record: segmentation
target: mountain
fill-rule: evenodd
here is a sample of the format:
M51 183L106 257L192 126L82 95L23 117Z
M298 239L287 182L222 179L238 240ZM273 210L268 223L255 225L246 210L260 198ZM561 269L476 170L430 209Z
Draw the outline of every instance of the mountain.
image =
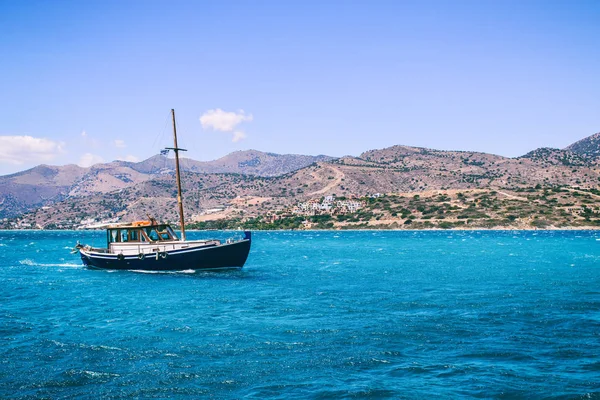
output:
M377 193L422 193L434 191L490 190L504 193L541 188L580 188L584 190L597 190L600 177L600 164L582 152L585 147L590 153L597 134L563 149L539 148L516 159L478 152L438 150L400 145L365 151L357 157L347 156L336 159L325 156L280 155L252 150L232 153L220 159L208 162L184 159L181 166L186 172L183 184L186 213L193 219L212 209L222 209L226 215L252 216L283 209L298 202L335 194L344 197L365 196ZM162 156L155 156L139 163L117 161L88 168L39 166L30 170L0 178L0 217L14 217L31 210L25 217L29 224L46 227L71 227L90 217L98 221L113 219L124 220L145 218L147 213L169 220L176 220L173 160Z
M594 191L598 186L600 169L596 163L586 161L576 165L583 159L573 158L566 162L564 156L572 153L554 149L539 149L517 159L477 152L445 151L403 146L393 146L388 148L366 151L358 157L346 156L338 159L314 163L306 167L280 176L264 177L254 175L188 172L183 183L185 209L189 220L197 219L214 209L222 210L217 216L224 218L257 216L286 209L297 203L330 195L349 197L362 197L380 193L420 194L435 191L462 191L483 190L496 191L508 197L534 188L551 188L568 187ZM154 174L152 179L114 191L97 192L86 196L69 197L51 206L36 210L25 217L27 224L45 227L75 227L83 220L92 218L96 221L144 219L148 213L166 220L176 221L176 192L173 174Z
M162 174L171 174L174 170L174 159L158 155L137 163L122 161L94 165L88 168L82 168L74 165L60 166L41 165L12 175L0 176L0 218L13 217L29 210L48 205L69 197L82 197L124 189L152 179ZM232 173L248 175L269 176L282 175L307 166L316 162L332 160L329 156L313 156L266 153L254 150L234 152L217 160L205 162L182 158L181 165L183 171L202 173Z
M74 165L58 166L40 165L31 169L17 173L0 177L0 218L8 217L18 215L31 209L39 207L59 201L67 197L74 182L81 178L85 173L86 169Z
M554 165L577 166L584 166L589 164L590 160L586 157L567 149L563 150L552 148L538 148L518 158L523 159L528 159L539 163L543 165Z
M600 132L595 134L578 141L565 148L567 150L589 159L596 160L600 157Z
M255 150L247 150L243 151L236 151L216 160L204 162L186 158L180 158L181 170L202 173L233 173L268 177L282 175L305 167L316 162L331 160L335 158L323 155L313 156L304 155L267 153ZM137 164L129 163L132 169L148 174L166 172L175 168L173 159L158 155Z
M237 151L229 154L217 160L202 163L198 161L190 170L195 172L218 173L235 173L268 177L283 175L302 168L317 162L329 161L335 158L323 155L313 156L290 154L281 155L273 153L267 153L254 150L248 150L246 151ZM186 161L181 163L185 167Z

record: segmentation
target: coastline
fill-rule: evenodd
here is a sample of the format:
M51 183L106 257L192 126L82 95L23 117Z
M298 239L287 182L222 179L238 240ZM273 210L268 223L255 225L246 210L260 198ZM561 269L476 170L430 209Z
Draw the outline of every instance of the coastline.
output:
M222 213L192 214L186 222L186 229L213 230L229 230L242 229L255 231L270 230L444 230L600 230L600 191L590 189L553 187L534 187L514 190L471 189L463 190L450 189L415 193L391 193L349 198L331 195L303 202L289 202L285 205L264 203L243 205L236 202L225 205ZM81 229L121 221L140 220L140 213L130 213L125 210L111 216L112 220L104 220L95 212L69 208L63 212L52 208L34 211L11 219L0 220L0 228L24 230L39 229ZM173 214L161 216L167 222L176 223L180 218Z
M254 232L278 232L282 231L295 232L347 232L370 231L374 232L381 231L408 232L415 232L432 231L441 232L464 231L521 231L525 232L534 231L596 231L600 230L600 226L585 226L581 227L575 226L567 227L553 227L541 228L529 227L521 228L499 227L457 227L445 229L436 227L431 228L409 229L385 228L375 228L337 229L325 228L321 229L317 228L305 229L246 229L242 228L238 229L204 229L186 228L186 232L212 232L216 231L229 232L239 232L245 230L250 230ZM104 231L100 228L94 229L23 229L0 229L0 232L59 232Z

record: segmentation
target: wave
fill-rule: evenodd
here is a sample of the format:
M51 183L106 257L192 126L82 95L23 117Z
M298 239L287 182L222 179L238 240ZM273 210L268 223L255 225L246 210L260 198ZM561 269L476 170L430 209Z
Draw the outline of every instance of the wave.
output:
M149 274L195 274L196 272L195 270L189 269L190 270L172 271L158 271L138 270L127 270L130 272L142 273Z
M126 271L138 273L152 274L156 274L167 273L171 271L156 271L138 270L128 270Z
M88 378L94 379L95 378L108 378L119 377L120 375L115 373L101 372L94 371L88 370L69 370L65 373L70 376L82 376Z
M43 267L58 267L79 268L83 268L83 264L69 263L39 263L34 261L30 259L19 260L19 264L28 266Z

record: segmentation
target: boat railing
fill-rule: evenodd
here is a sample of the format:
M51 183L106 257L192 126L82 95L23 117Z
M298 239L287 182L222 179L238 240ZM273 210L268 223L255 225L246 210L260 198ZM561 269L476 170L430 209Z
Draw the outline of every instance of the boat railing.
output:
M185 242L179 241L136 242L127 242L111 243L109 249L94 249L95 252L118 254L143 254L147 255L159 252L163 252L182 249L186 249L192 247L201 247L205 246L209 247L221 245L222 241L215 239L210 240L186 241Z
M202 240L192 241L188 241L188 243L198 244L211 245L220 245L221 243L221 241L216 239L211 239L213 240Z
M109 253L109 250L104 248L98 248L90 246L84 246L83 249L90 252L103 253Z

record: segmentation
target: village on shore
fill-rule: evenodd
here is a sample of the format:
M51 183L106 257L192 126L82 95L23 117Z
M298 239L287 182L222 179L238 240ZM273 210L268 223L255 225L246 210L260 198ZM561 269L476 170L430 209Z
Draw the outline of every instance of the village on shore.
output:
M510 229L523 230L546 229L600 229L600 192L593 189L569 188L544 188L538 187L511 191L486 189L452 190L435 190L430 192L390 194L373 193L362 197L329 195L295 203L289 206L262 211L258 201L252 214L238 205L229 204L218 208L209 209L198 215L193 216L185 226L189 229L243 229L266 230L291 229L295 230L310 229L393 229L397 230L442 229ZM2 229L90 229L101 228L109 224L123 222L119 216L104 219L89 215L79 220L66 220L49 227L41 227L26 217L0 221ZM252 199L244 199L246 204Z
M205 215L190 226L200 229L234 229L238 226L254 229L430 229L510 229L525 230L548 229L600 229L600 193L592 189L558 188L546 188L536 187L514 191L485 189L453 190L437 190L418 193L386 194L376 193L361 197L337 197L332 195L297 203L289 207L271 211L242 219L233 212L228 214L218 213Z

